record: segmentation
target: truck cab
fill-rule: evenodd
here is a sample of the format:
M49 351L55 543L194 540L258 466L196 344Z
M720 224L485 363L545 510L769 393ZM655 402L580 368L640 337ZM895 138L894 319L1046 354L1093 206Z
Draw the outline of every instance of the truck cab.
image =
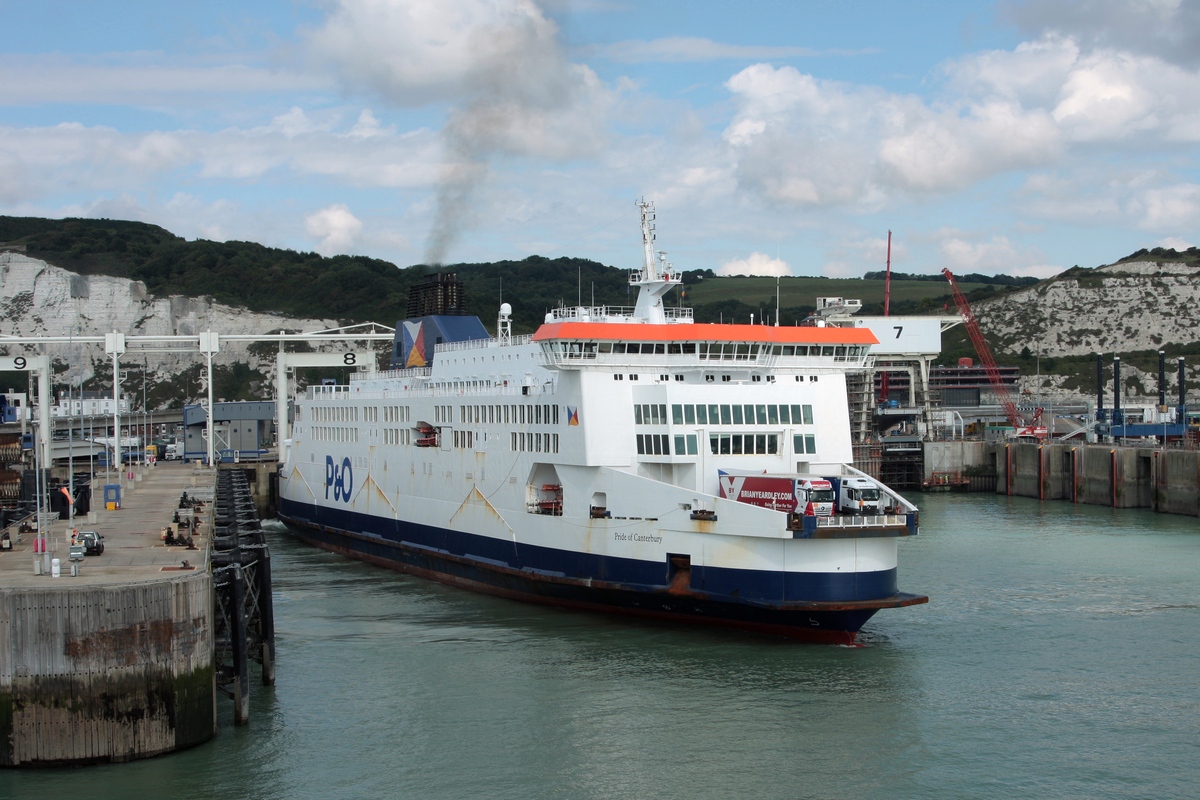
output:
M873 482L865 478L847 477L839 480L838 495L838 509L841 513L864 515L876 515L882 513L881 493L879 487Z
M836 498L832 483L824 478L813 476L800 476L796 481L796 491L800 512L806 515L829 516L833 514Z

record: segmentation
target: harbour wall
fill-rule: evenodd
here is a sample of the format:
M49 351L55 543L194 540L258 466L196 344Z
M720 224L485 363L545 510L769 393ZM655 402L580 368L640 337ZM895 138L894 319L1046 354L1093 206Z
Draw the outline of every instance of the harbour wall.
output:
M1121 508L1147 508L1158 512L1196 516L1200 515L1200 451L1065 442L1040 444L1032 442L994 443L960 441L926 443L925 472L927 477L935 471L964 471L972 468L995 471L997 494L1058 500Z
M0 590L0 766L81 764L126 761L181 749L211 739L216 729L213 635L213 581L209 570L198 570L167 579L132 583Z

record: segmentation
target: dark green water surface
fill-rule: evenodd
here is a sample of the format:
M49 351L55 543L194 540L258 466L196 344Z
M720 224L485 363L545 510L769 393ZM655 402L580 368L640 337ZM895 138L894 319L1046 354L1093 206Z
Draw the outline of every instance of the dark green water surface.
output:
M476 595L355 562L305 546L283 532L273 533L279 668L273 691L254 684L250 726L234 729L229 701L220 698L220 729L214 741L183 753L129 764L74 769L0 772L0 798L171 798L1190 798L1200 796L1200 534L1196 519L1000 497L922 496L922 534L901 543L900 588L930 595L929 605L881 612L864 629L861 648L808 645L735 632L663 625L538 607Z

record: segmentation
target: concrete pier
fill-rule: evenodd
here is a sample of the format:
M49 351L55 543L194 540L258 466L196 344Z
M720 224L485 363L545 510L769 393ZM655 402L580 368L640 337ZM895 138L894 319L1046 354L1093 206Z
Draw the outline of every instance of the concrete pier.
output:
M1076 442L1039 443L1031 442L1004 442L988 445L978 442L937 442L925 444L926 476L938 470L959 471L974 467L994 468L997 493L1009 495L1123 508L1147 508L1158 512L1200 516L1200 451Z
M195 550L163 544L162 531L171 521L182 491L211 497L214 472L184 464L158 463L123 498L121 510L98 511L95 525L73 524L77 529L95 530L104 536L105 552L79 561L79 576L72 577L66 522L54 522L50 556L61 561L61 577L34 573L33 534L25 534L12 550L0 551L0 766L79 764L137 759L183 748L209 740L215 732L213 581L206 564L212 511L194 534Z

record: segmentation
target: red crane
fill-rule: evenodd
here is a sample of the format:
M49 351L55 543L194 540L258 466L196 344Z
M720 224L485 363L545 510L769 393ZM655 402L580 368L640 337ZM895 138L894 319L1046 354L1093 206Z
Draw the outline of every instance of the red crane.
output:
M1027 424L1019 413L1008 387L1000 374L991 351L965 296L958 286L949 268L944 268L942 272L949 282L953 297L973 345L1004 411L1014 429L1014 436L1044 439L1048 433L1047 427L1038 425L1043 409L1037 409L1031 421Z

